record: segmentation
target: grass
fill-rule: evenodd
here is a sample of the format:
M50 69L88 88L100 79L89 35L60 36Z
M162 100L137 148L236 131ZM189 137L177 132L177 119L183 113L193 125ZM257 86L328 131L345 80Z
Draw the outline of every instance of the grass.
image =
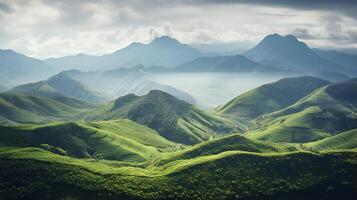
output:
M357 148L357 129L352 129L354 130L347 131L334 136L329 137L321 140L305 144L303 145L305 146L312 149L319 150L324 150L343 149L352 149Z
M202 156L181 160L177 160L158 166L139 166L110 162L94 162L90 160L77 159L59 155L43 150L35 148L0 148L0 194L2 199L19 199L26 198L39 199L47 197L59 199L63 198L84 199L94 199L98 198L113 199L139 199L143 198L150 199L186 199L190 198L201 199L273 199L278 197L282 199L297 199L308 196L317 199L351 199L356 193L356 189L353 185L352 173L356 166L356 151L326 152L318 154L305 152L275 153L262 154L237 151L226 151L218 154ZM31 177L26 179L22 177Z

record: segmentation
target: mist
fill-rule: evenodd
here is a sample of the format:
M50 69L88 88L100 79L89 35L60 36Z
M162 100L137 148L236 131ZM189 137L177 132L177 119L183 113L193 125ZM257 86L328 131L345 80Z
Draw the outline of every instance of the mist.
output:
M152 74L152 78L156 81L160 83L172 86L188 93L194 97L197 101L197 105L207 108L214 108L223 104L243 93L267 83L274 82L284 77L280 76L257 75L251 74L227 73L161 73L159 74Z

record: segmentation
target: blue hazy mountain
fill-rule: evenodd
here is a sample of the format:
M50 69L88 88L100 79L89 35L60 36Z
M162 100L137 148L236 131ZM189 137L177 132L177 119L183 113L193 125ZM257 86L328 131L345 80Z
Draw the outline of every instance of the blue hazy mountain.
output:
M69 56L57 58L52 58L45 60L45 62L62 70L77 69L85 71L94 70L112 69L120 67L128 67L130 68L140 64L147 66L155 65L160 66L166 66L173 67L181 64L201 56L201 53L197 50L185 44L183 44L176 40L167 36L163 36L154 39L151 43L147 44L139 43L135 42L124 48L116 51L110 54L106 54L102 56L91 56L83 54L79 54L74 56Z
M344 81L350 79L350 77L346 75L336 72L328 71L321 71L316 74L315 75L315 76L320 78L323 79L333 82L337 82Z
M81 54L56 58L51 58L44 60L44 62L53 67L61 71L64 70L75 69L86 70L90 70L89 66L93 66L97 61L98 60L98 56L87 55L85 54L79 53Z
M341 66L335 63L329 61L321 57L317 54L304 43L298 40L292 35L282 36L278 34L272 34L267 36L257 45L253 48L247 51L244 55L253 60L259 62L272 64L275 66L284 67L284 68L298 71L309 72L307 73L322 71L334 71L342 73L346 73L347 70Z
M353 73L348 75L351 75L356 76L357 74L357 55L350 54L336 51L334 50L328 50L328 51L317 49L313 49L319 56L331 62L333 62L345 68L350 72Z
M205 57L201 57L183 64L175 68L175 71L182 72L225 72L248 73L253 73L251 72L259 73L263 73L286 74L294 74L298 73L291 70L282 69L272 66L255 62L242 55L236 55L232 56L225 56Z
M55 71L47 65L41 60L26 56L22 54L16 52L12 50L0 50L0 72L1 80L6 77L6 78L14 83L24 83L43 79L48 77Z

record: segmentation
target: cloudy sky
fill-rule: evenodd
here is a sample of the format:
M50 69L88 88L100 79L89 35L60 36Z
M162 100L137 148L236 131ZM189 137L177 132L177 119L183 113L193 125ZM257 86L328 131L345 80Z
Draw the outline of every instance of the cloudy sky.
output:
M357 1L353 0L199 0L134 0L130 1L112 0L63 0L0 0L0 49L13 49L24 54L40 58L55 57L80 53L99 55L112 52L126 46L134 41L147 43L157 36L168 35L188 44L195 44L206 43L213 44L226 43L252 45L257 43L266 35L272 33L293 34L313 47L333 49L341 49L345 51L357 51Z

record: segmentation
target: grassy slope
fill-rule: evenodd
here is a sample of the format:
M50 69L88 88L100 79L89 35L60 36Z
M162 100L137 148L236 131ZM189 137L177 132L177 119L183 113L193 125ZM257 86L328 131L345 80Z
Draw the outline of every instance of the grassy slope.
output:
M214 155L202 156L190 159L171 162L160 166L149 166L145 168L132 166L115 162L94 162L57 155L43 150L32 148L19 149L9 148L0 148L0 197L4 199L18 199L25 198L40 199L47 198L58 199L62 198L83 199L139 199L143 198L156 199L185 199L189 198L202 199L299 199L352 199L356 194L356 188L353 184L353 173L357 163L356 152L332 152L320 154L315 154L304 152L300 152L273 154L264 154L235 151L228 151Z
M6 93L0 93L0 120L2 124L27 123L43 123L56 120L63 119L72 119L80 117L86 110L93 107L92 105L76 100L63 97L50 98L46 98L23 95L12 94Z
M328 84L329 82L317 78L311 77L298 77L294 78L285 78L273 83L264 85L252 90L245 93L235 98L223 106L217 109L217 112L224 115L229 115L237 117L245 117L253 119L263 114L270 113L286 107L294 103L300 99L304 97L316 89Z
M312 149L318 150L322 150L345 149L352 149L357 148L357 129L352 129L354 130L347 131L334 136L329 137L321 140L305 144L303 145L305 146Z
M116 100L110 103L100 107L89 113L85 119L90 121L95 120L103 120L123 118L127 118L149 127L159 132L164 137L172 141L187 144L192 144L207 140L217 134L217 132L225 133L230 132L236 128L234 126L230 121L218 116L201 110L166 93L157 90L153 90L145 96L127 95Z
M286 108L261 117L254 122L261 128L248 134L251 138L277 142L282 142L301 143L315 141L321 139L346 131L353 129L357 127L357 84L352 81L342 83L329 85L319 89L292 105Z
M1 132L0 137L0 146L15 146L24 147L31 146L57 150L59 148L65 151L68 155L81 158L102 158L114 160L131 161L139 162L157 158L160 154L160 152L172 150L176 148L175 144L163 138L155 131L146 127L129 120L117 120L115 121L110 121L90 123L81 122L73 123L54 123L42 126L26 125L15 127L0 127ZM50 147L42 145L47 143Z

